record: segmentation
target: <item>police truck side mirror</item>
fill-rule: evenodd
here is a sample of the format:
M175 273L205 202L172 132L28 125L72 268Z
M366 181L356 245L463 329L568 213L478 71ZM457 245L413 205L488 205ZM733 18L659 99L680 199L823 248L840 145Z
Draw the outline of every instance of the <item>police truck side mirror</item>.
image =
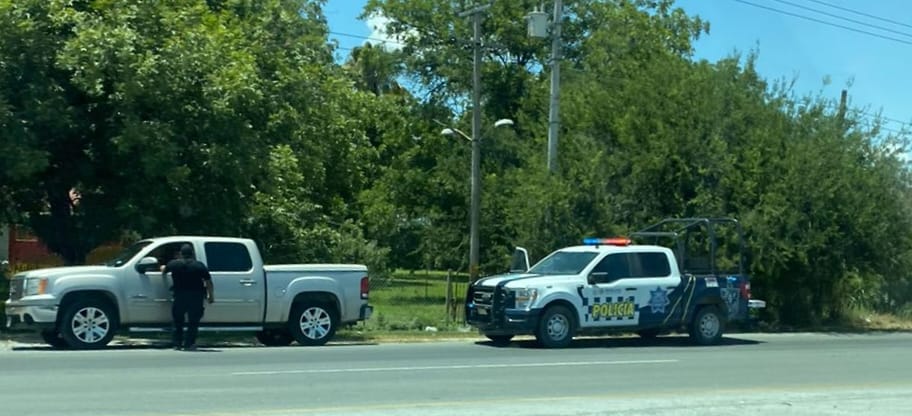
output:
M511 260L510 273L526 273L529 269L529 264L528 251L524 248L520 247L516 247Z
M149 269L157 269L159 264L157 258L153 257L145 257L138 261L135 267L136 271L142 274L146 273Z
M608 273L606 272L593 272L588 275L588 284L592 285L600 283L603 283L607 281Z

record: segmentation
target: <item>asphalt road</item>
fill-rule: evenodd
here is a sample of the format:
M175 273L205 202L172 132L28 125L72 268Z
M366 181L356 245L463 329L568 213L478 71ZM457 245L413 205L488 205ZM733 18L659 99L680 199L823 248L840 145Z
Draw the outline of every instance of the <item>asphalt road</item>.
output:
M483 342L463 341L415 344L337 345L316 348L212 347L194 353L152 348L124 347L98 351L55 351L40 347L21 346L0 351L0 409L4 415L272 415L683 415L912 415L912 334L817 335L813 334L727 336L725 346L693 347L683 337L666 337L647 342L632 338L579 339L569 350L542 350L523 340L501 349Z

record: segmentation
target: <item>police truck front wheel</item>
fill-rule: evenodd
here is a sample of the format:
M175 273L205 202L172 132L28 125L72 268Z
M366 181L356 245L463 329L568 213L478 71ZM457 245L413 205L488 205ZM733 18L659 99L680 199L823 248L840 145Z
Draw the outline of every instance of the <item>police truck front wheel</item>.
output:
M573 322L573 316L570 310L563 306L555 305L546 309L542 316L535 334L537 342L542 346L548 348L562 348L567 346L571 343L574 333Z
M718 307L711 305L707 305L700 308L694 317L689 329L689 334L694 343L701 345L711 345L718 344L721 339L724 329L724 319Z

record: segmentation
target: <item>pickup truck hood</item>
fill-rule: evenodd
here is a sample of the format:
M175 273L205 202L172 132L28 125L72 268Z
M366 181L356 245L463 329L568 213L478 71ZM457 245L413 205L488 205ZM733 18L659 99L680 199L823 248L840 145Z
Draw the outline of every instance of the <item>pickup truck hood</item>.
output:
M559 282L566 282L576 276L574 275L548 275L523 273L521 274L506 274L490 276L479 280L476 285L487 287L493 287L504 282L507 287L528 287L541 286Z
M113 268L105 266L71 266L69 267L58 267L32 270L18 274L16 276L24 277L53 278L64 276L77 275L100 274L110 274Z

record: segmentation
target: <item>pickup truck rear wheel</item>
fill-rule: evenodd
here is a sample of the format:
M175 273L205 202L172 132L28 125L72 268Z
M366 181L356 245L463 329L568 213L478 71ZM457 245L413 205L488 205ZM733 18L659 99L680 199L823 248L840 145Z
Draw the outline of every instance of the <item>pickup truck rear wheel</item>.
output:
M332 337L335 333L338 322L334 309L323 304L319 303L304 302L294 306L289 324L289 329L293 337L300 345L309 346L317 346L326 344Z
M105 347L114 337L115 327L114 316L109 305L105 302L90 298L77 300L69 305L64 312L59 328L63 341L70 347L76 349L96 349Z
M724 329L724 320L719 308L713 305L706 305L699 309L690 325L689 332L690 338L696 343L700 345L711 345L718 344L721 339Z
M558 305L554 305L545 310L540 320L535 334L538 343L542 346L548 348L562 348L567 346L571 343L574 333L573 322L573 317L569 309L563 306Z
M295 340L287 331L271 330L264 330L256 333L256 339L265 346L288 346Z

